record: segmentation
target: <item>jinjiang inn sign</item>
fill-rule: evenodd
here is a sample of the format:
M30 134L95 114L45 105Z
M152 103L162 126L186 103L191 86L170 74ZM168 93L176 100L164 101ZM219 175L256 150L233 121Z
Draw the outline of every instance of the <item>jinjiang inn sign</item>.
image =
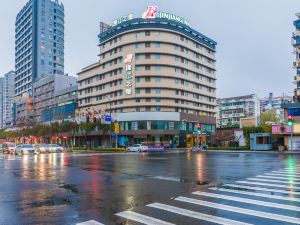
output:
M143 19L147 19L162 18L175 21L183 24L187 26L190 26L190 22L184 18L180 17L170 13L162 12L158 11L158 6L148 6L146 11L143 13L142 17ZM128 21L134 19L134 18L133 14L130 14L123 16L113 21L113 26L115 26L123 22Z

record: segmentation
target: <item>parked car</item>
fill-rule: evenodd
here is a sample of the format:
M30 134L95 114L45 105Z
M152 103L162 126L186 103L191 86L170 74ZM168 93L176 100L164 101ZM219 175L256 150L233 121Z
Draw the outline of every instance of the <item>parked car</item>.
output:
M129 152L137 152L148 151L148 147L145 145L140 144L137 144L133 145L127 148L126 151Z
M62 153L64 150L65 149L61 146L57 144L49 144L48 146L49 152L56 153Z
M4 144L3 142L2 149L3 154L16 154L16 144L12 142L5 142Z
M36 154L37 152L36 148L31 144L19 144L21 145L17 145L16 150L16 154L21 155L23 155Z
M38 153L45 153L50 152L49 147L49 145L41 143L39 144L37 144L33 147L35 147Z

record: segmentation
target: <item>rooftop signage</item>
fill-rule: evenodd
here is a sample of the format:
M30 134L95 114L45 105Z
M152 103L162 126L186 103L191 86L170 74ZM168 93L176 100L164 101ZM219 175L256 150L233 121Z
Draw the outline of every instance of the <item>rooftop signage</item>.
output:
M175 21L183 24L187 26L190 26L190 22L184 18L182 17L180 17L170 13L162 12L158 11L159 7L155 5L153 6L148 6L146 10L142 15L143 20L144 19L147 19L162 18ZM123 16L113 21L113 26L115 26L123 22L128 21L134 18L133 14L129 14L125 16Z

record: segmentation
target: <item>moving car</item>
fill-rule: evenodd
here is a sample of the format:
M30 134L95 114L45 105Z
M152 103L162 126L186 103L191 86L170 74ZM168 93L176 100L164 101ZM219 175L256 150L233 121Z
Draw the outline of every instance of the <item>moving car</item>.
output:
M133 145L127 148L126 151L129 152L137 152L148 151L148 147L144 145L140 144L137 144Z
M50 152L49 147L49 145L41 143L39 144L37 144L33 147L35 147L38 153L43 153Z
M5 142L4 144L3 142L2 149L3 154L16 154L16 144L12 142Z
M21 145L17 145L16 150L16 154L21 155L36 154L37 152L36 148L31 144L19 144Z
M49 152L56 153L62 153L64 149L63 148L63 147L57 144L49 144L48 146Z

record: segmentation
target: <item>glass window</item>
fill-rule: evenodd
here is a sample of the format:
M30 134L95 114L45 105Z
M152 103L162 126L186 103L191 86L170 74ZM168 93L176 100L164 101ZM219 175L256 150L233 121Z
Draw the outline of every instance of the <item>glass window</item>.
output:
M135 71L140 71L141 70L141 66L135 66Z
M156 102L161 102L161 100L162 99L158 98L157 97Z
M136 43L135 46L135 48L140 48L141 44L140 46L140 43Z
M156 94L160 94L161 93L161 89L157 88L159 89L156 89Z
M161 80L161 78L159 77L157 77L155 78L156 82L160 82Z
M135 91L136 94L140 94L140 89L138 88L136 88Z
M156 66L156 71L160 71L161 70L161 66L159 65Z
M141 130L146 130L147 128L147 121L139 121L138 124L138 129Z
M157 106L156 109L157 112L160 112L161 111L161 107L159 106Z
M175 79L175 83L180 83L180 79L176 78Z
M156 48L160 48L160 42L157 42L156 44Z
M160 59L160 54L158 53L159 54L155 54L155 58L158 59Z
M136 83L140 82L140 77L136 77L135 79Z
M136 54L135 56L136 60L139 60L141 56L141 54Z

